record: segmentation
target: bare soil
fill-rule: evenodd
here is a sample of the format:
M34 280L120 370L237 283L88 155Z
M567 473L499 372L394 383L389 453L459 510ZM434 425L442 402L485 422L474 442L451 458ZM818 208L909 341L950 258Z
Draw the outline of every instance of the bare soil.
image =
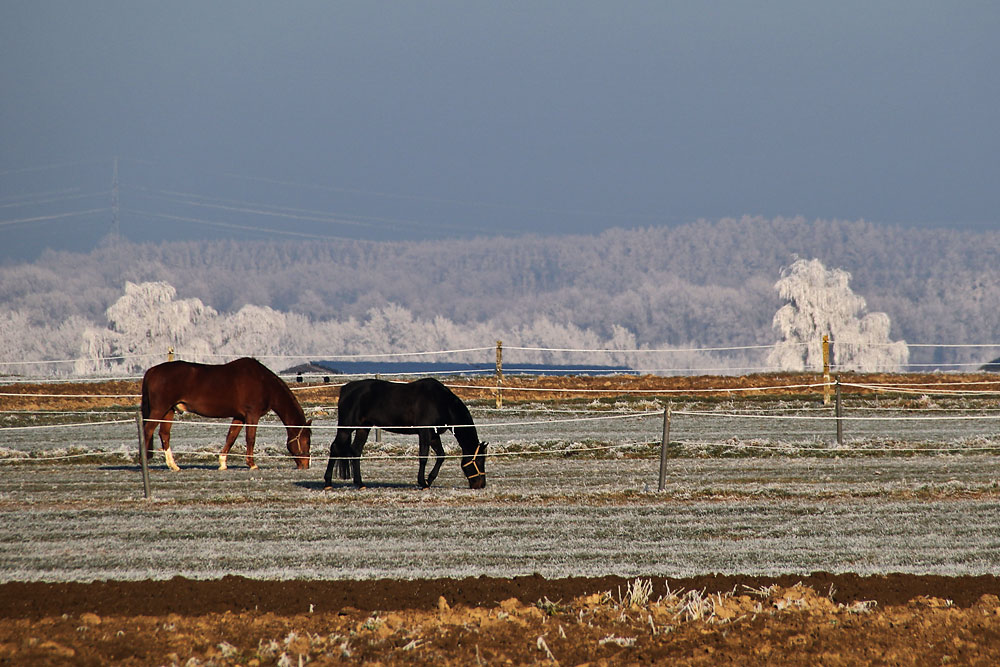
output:
M774 578L711 576L681 580L656 577L631 581L617 578L548 580L540 578L391 581L259 581L233 577L210 581L175 579L170 581L0 584L0 664L65 665L212 665L337 664L680 664L999 664L1000 648L1000 581L991 576L964 578L899 575L872 577L818 573Z

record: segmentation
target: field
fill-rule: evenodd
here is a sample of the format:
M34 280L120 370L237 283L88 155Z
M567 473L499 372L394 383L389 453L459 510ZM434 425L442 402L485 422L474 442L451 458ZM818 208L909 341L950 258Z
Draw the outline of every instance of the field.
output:
M312 468L299 472L284 458L282 431L261 429L261 470L248 470L233 450L228 471L216 471L215 453L226 428L188 415L173 430L180 473L169 472L158 454L150 474L151 498L145 499L136 453L135 384L4 386L3 427L0 449L0 664L276 664L362 662L437 664L702 662L866 664L996 663L1000 649L1000 483L998 414L991 376L856 377L844 390L844 435L838 444L831 406L823 406L813 377L528 379L522 385L535 390L586 387L590 394L505 390L502 410L488 390L463 389L483 438L491 442L487 490L470 491L455 460L447 460L433 489L417 490L413 439L388 434L365 450L366 490L322 487L323 457L335 423L335 387L303 387L300 396L316 416ZM664 406L670 400L671 417L662 491L658 489ZM920 387L913 392L877 392L861 387L877 383ZM118 398L51 398L53 394L116 394ZM745 393L740 388L780 385L797 388Z

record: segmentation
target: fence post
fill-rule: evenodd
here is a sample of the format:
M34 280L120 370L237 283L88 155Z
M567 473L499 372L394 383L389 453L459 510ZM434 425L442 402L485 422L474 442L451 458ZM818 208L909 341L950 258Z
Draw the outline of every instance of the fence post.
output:
M496 405L497 409L502 408L502 385L503 381L502 362L502 340L496 340L496 381L497 385L496 394Z
M151 496L148 465L148 456L146 446L144 439L144 427L141 409L136 414L140 455L140 462L143 482L144 496L148 500Z
M377 444L382 442L382 429L377 427L374 429L375 433L375 443ZM379 373L375 373L375 379L377 380L381 379Z
M168 346L167 357L167 361L170 362L174 361L175 357L175 353L174 349L171 345L169 348Z
M841 385L839 376L836 381L836 399L835 408L836 422L837 442L838 446L843 446L842 406L841 389Z
M830 401L830 347L828 335L823 335L822 340L823 383L824 381L823 394L823 404L828 405Z
M658 483L658 491L663 491L665 486L667 453L667 448L669 444L669 439L671 415L671 402L668 401L667 405L664 410L660 456L659 474Z

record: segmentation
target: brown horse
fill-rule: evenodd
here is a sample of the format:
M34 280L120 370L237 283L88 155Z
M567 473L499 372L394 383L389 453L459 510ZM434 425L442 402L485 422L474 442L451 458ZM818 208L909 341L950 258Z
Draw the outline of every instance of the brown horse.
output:
M219 456L219 469L226 469L226 458L242 427L246 425L247 465L256 470L253 453L258 420L272 409L286 426L288 449L300 469L308 468L310 460L311 421L307 421L299 403L285 382L255 359L242 358L222 365L212 365L178 361L162 363L147 370L142 381L141 405L144 443L147 452L152 453L152 435L159 424L159 435L168 465L172 470L179 470L169 449L170 431L175 410L189 411L202 416L216 418L229 417L233 419L223 448Z

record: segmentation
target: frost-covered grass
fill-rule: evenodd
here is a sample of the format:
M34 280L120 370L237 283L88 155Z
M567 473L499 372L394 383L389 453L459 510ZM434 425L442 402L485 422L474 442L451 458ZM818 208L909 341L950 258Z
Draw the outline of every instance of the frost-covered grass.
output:
M173 448L183 471L167 471L159 448L151 464L152 500L144 500L137 458L136 424L128 415L95 411L81 421L124 420L119 423L51 428L77 419L66 415L8 415L2 426L46 426L0 431L0 580L75 580L192 577L366 578L541 574L549 577L609 574L628 576L835 571L959 574L1000 573L1000 427L991 401L905 399L854 401L844 413L852 417L948 417L924 421L852 420L844 422L845 446L837 446L832 411L813 400L781 399L675 401L663 492L657 492L662 416L652 401L576 401L555 406L523 405L498 411L482 405L472 411L483 439L490 441L487 490L469 491L457 460L447 460L433 490L416 490L416 438L385 433L380 444L371 438L362 464L368 488L361 492L338 480L335 490L324 491L322 480L334 416L317 418L311 470L297 472L286 458L283 429L262 428L258 437L260 471L246 470L241 439L229 457L230 471L215 470L227 424L198 425L187 415L174 428ZM565 421L595 415L627 415L627 420ZM458 452L453 437L443 437L449 454ZM800 421L774 420L772 415L797 415Z
M1000 465L993 457L953 456L885 459L679 459L668 462L666 491L656 492L658 462L643 459L585 460L538 457L491 461L486 491L468 491L456 462L448 461L435 488L424 492L415 488L415 460L365 462L369 488L360 492L340 482L333 491L322 491L322 467L304 471L272 466L253 472L241 467L222 472L205 467L189 467L174 474L157 465L152 472L153 500L143 500L140 473L135 465L23 464L4 470L0 482L0 580L77 580L187 577L212 578L228 574L284 578L368 578L542 574L548 578L575 575L688 575L707 572L766 574L823 570L863 573L924 572L952 575L1000 572Z

